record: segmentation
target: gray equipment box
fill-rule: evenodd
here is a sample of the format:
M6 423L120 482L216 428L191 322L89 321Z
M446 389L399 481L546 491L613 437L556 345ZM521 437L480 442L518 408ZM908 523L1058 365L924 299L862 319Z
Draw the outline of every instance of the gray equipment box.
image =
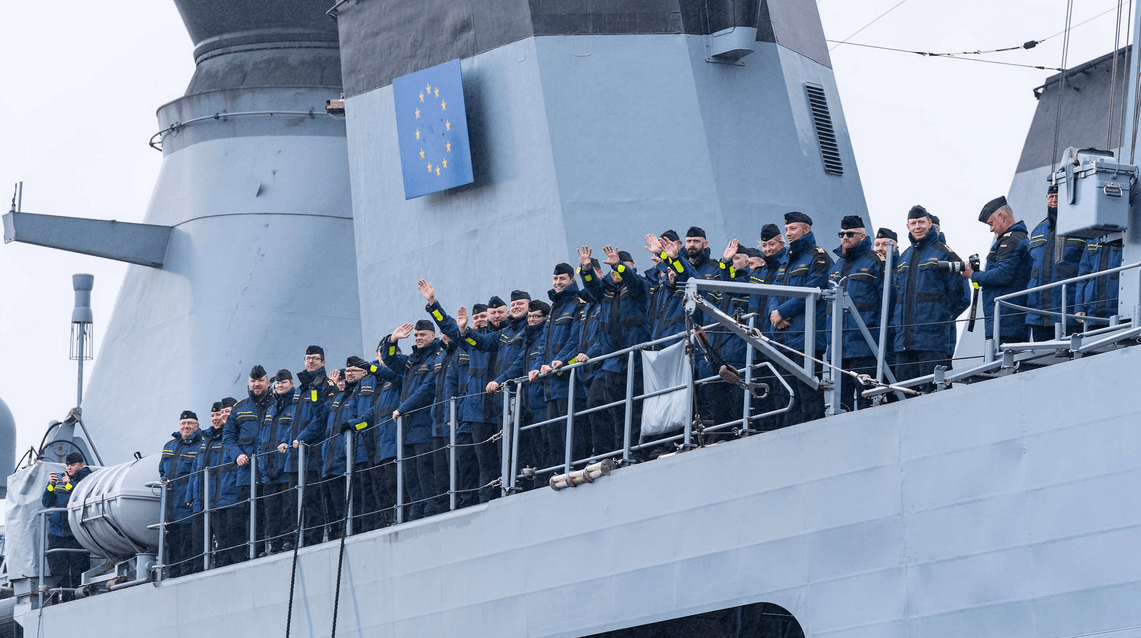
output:
M1051 179L1058 184L1059 201L1058 208L1058 234L1071 237L1094 238L1113 232L1119 232L1127 230L1134 191L1137 185L1138 170L1136 166L1116 163L1112 153L1095 149L1081 149L1067 148L1063 155L1060 166L1054 173Z

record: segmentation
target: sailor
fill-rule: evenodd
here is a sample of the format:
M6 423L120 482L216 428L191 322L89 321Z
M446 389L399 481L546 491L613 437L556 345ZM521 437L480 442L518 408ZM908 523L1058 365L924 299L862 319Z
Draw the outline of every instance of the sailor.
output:
M583 245L579 250L581 278L584 286L599 303L599 319L597 339L587 351L577 354L576 361L583 362L616 352L649 339L648 308L648 288L643 278L639 276L631 257L608 245L603 248L606 258L604 262L612 271L601 278L591 267L592 249ZM595 454L609 452L625 444L625 411L624 406L601 410L598 417L591 419L592 439ZM606 403L621 401L626 397L627 377L627 356L616 356L605 360L591 382L591 396L596 383ZM632 446L639 443L641 429L641 402L634 402L630 438ZM631 371L635 396L642 393L641 357L634 357L635 369ZM632 458L639 459L645 457L639 450L631 454ZM697 246L687 236L687 245ZM604 452L600 450L600 444L610 448ZM709 254L706 246L699 254ZM709 264L709 268L716 268L716 264ZM623 255L630 260L622 261ZM588 397L588 408L592 402Z
M647 248L655 258L655 268L650 271L657 278L657 285L652 291L648 309L648 317L650 321L650 340L656 340L685 331L684 285L677 284L678 271L668 265L685 250L685 245L674 230L668 229L658 238L651 234L646 236Z
M1119 279L1118 272L1107 275L1077 282L1075 310L1077 315L1107 318L1118 315ZM1108 241L1106 237L1089 240L1079 266L1078 276L1109 270L1120 266L1122 262L1122 251L1123 241L1121 237Z
M1047 216L1030 233L1031 274L1028 288L1046 285L1076 276L1082 256L1086 249L1086 241L1077 237L1057 237L1057 184L1050 184L1047 196ZM1032 312L1026 314L1025 322L1030 328L1030 336L1035 342L1053 340L1055 336L1055 323L1061 323L1061 316ZM1027 293L1026 305L1036 310L1060 313L1062 309L1062 287L1058 286L1047 291ZM1074 312L1076 285L1066 286L1065 306L1068 314ZM1070 318L1063 327L1063 336L1076 328L1075 320Z
M442 411L444 432L449 432L449 428L455 428L455 439L456 507L461 508L478 503L479 481L478 465L475 457L470 424L464 422L461 418L464 412L466 398L461 391L470 376L470 353L464 348L443 335L441 341L456 351L450 355L452 360L444 368L443 390L437 389L437 395L445 398L438 409ZM441 472L445 478L450 476L450 457L446 453L442 461L446 464ZM486 325L486 305L481 303L484 317L481 324ZM434 468L438 482L441 474ZM455 413L452 412L452 401L454 397ZM444 489L448 491L450 487L450 481ZM389 415L396 406L389 410Z
M436 377L435 396L431 407L432 425L432 457L434 484L432 492L436 497L436 511L441 512L450 510L449 494L451 487L451 473L450 454L451 440L450 399L459 395L458 384L459 378L457 369L460 350L458 342L453 341L446 335L441 335L440 340L443 356L437 360L434 370ZM470 357L466 357L470 365Z
M887 228L881 228L877 231L873 249L886 262L889 247L893 253L893 257L892 261L893 265L898 263L899 252L898 247L898 236L896 232Z
M787 263L787 252L783 236L777 225L770 223L762 226L759 242L764 264L751 270L749 282L755 284L773 284L782 267ZM768 366L758 368L754 375L754 381L765 384L768 388L768 393L756 403L757 408L762 414L789 406L790 396L784 386ZM754 314L754 325L771 338L776 336L776 330L769 321L767 308L769 296L765 294L750 295L749 313ZM784 421L783 417L762 419L751 426L755 429L766 431L780 427ZM755 364L764 361L768 357L755 357Z
M48 567L57 587L73 590L81 584L81 574L90 568L90 556L76 540L69 525L67 512L56 512L49 515L48 549L74 550L47 553ZM65 470L62 474L50 473L49 480L41 499L41 503L44 508L66 508L69 497L76 485L93 471L85 466L83 455L78 452L70 452L65 459ZM64 591L60 601L69 601L75 598L73 591Z
M172 440L164 445L159 466L159 474L167 489L165 521L167 574L170 578L195 572L201 565L201 553L196 551L197 544L193 534L194 498L193 470L204 442L196 413L185 409L179 416L178 430L172 433Z
M285 438L279 440L278 449L286 453L285 469L288 487L286 509L295 517L298 508L297 501L300 482L299 465L299 447L306 444L304 476L306 487L303 494L302 517L305 545L312 545L322 542L326 517L320 485L320 453L318 445L324 437L328 406L337 392L335 384L326 375L324 349L318 345L311 345L306 348L303 361L304 370L298 373L298 401ZM288 528L296 533L296 517Z
M812 229L812 219L802 212L794 211L785 214L785 233L788 240L788 262L779 270L773 283L779 285L818 288L826 288L832 261L824 249L817 246ZM805 297L781 297L774 295L768 299L767 317L769 324L776 329L777 339L786 346L801 352L797 354L784 352L796 365L803 365L806 342ZM824 400L822 388L814 389L786 371L786 379L794 390L792 409L784 414L784 426L807 422L824 416ZM817 359L824 352L827 345L826 320L826 303L816 303L815 325L814 346Z
M718 326L698 332L698 342L701 347L697 363L697 378L705 378L717 375L722 366L729 366L736 370L744 369L746 354L746 343L723 327ZM743 391L738 387L719 380L697 386L698 406L702 418L717 424L726 423L741 416L743 405ZM748 264L748 258L738 239L733 239L727 245L718 264L720 278L726 282L748 283L751 273ZM742 316L748 312L749 295L745 293L721 293L717 308L730 316ZM679 276L682 281L688 280L692 269ZM701 323L711 323L705 319Z
M227 516L227 544L235 549L233 556L238 561L249 554L235 546L249 540L249 509L251 494L251 460L259 451L258 434L266 413L273 401L269 389L269 380L265 370L261 365L254 365L250 371L248 381L248 396L237 403L224 426L223 441L226 448L227 461L237 463L236 479L239 496L239 502ZM258 464L266 462L267 458L257 458Z
M751 271L759 268L763 268L765 264L764 255L759 248L751 247L745 247L744 250L747 257L747 264Z
M527 375L531 383L521 384L520 391L524 393L522 404L524 408L520 425L527 425L546 420L547 404L544 384L538 379L536 370L541 368L543 362L541 341L547 327L550 305L540 299L529 301L524 343L524 355L515 367L508 372L512 376ZM558 425L550 424L545 426L520 431L520 446L519 460L523 467L530 465L536 468L544 468L563 462L565 446L565 432L556 432ZM529 449L530 459L525 455Z
M266 539L266 552L270 554L293 548L293 532L296 518L296 501L292 510L288 506L288 491L287 454L279 448L281 442L292 439L292 424L299 398L299 392L294 385L292 373L287 369L280 369L273 377L273 400L263 420L258 437L262 461L259 465L259 479L262 486L259 506L264 513L264 524L262 537Z
M575 421L579 424L574 431L583 430L586 438L586 445L592 456L611 452L615 449L609 415L594 412L582 415ZM601 305L587 288L579 288L579 298L585 304L582 311L582 328L578 348L580 352L588 352L598 340L601 317ZM577 368L576 383L580 381L586 395L586 405L588 409L606 404L604 384L594 384L593 380L600 371L600 366L584 365ZM599 279L603 277L600 262L595 258L591 258L587 270L591 276ZM603 440L593 439L595 433L603 431L602 423L605 423L605 436ZM583 268L579 266L575 273L581 275ZM578 354L570 362L578 362Z
M223 440L225 416L230 408L226 407L227 399L212 404L212 422L216 417L220 423L202 432L203 440L193 468L195 478L193 486L193 498L196 527L194 535L196 544L204 537L205 510L210 510L210 548L217 547L218 551L213 557L213 566L222 566L233 562L236 554L240 554L246 539L235 539L239 545L236 551L229 550L227 531L230 527L227 520L238 500L235 463L227 462ZM242 521L237 521L234 526L240 528ZM200 520L204 528L197 527Z
M1023 221L1016 221L1012 210L1005 197L1000 196L988 202L980 211L979 221L988 225L996 237L986 258L985 271L974 272L969 262L964 264L961 274L981 288L983 309L985 316L985 335L987 339L994 338L993 314L995 297L1025 290L1030 277L1031 262L1027 229ZM1004 313L1007 319L1001 322L1001 333L997 339L1001 342L1021 342L1026 340L1027 327L1016 313Z
M226 397L221 400L222 409L221 410L222 421L223 427L227 420L228 420L233 408L238 401L232 397Z
M834 251L839 257L829 276L831 282L847 293L867 330L873 337L878 334L884 282L884 260L873 250L861 217L856 215L848 215L841 220L840 247ZM869 344L849 310L844 310L841 366L844 371L875 376L878 348ZM870 407L872 401L861 394L865 388L849 375L841 373L839 377L841 392L841 407L844 412ZM828 313L828 329L832 328L832 313Z
M430 408L435 397L436 365L444 355L440 340L436 336L434 323L427 320L419 320L415 324L405 323L384 338L382 354L385 364L395 371L405 371L400 404L392 414L393 419L403 419L403 434L404 481L410 497L409 519L413 520L436 513L436 505L431 493L435 484L431 451L432 421ZM415 343L410 355L401 355L389 346L396 346L399 341L413 334ZM466 330L466 309L462 308L456 323L462 325L461 330Z
M559 369L575 358L581 341L583 319L582 312L586 305L579 296L580 289L574 279L575 271L569 263L559 262L553 269L552 286L547 295L550 300L549 317L536 344L537 355L529 369L530 383L541 385L547 405L535 416L540 420L565 417L570 409L581 410L581 403L585 396L581 375L576 373L574 406L569 395L569 374L557 373ZM547 459L557 463L565 448L566 425L564 421L541 428L544 453ZM572 453L576 460L589 456L590 451L586 428L575 428L573 432ZM529 324L532 314L542 307L529 307ZM535 381L539 374L546 376L541 380Z
M347 509L345 475L348 468L347 463L351 462L353 470L349 497L353 499L354 531L363 529L362 515L376 508L375 502L370 503L365 494L362 473L367 467L367 443L366 432L373 424L373 376L365 374L370 365L356 355L347 358L343 379L343 387L329 406L324 435L320 450L321 466L321 489L325 505L329 540L339 538L344 534ZM345 436L353 436L353 460L347 461Z
M933 233L930 217L924 207L916 205L908 211L908 225L910 246L901 256L895 270L893 285L894 295L892 326L897 367L896 376L901 381L931 374L937 366L950 367L951 362L948 353L948 340L954 333L954 320L970 305L970 289L967 280L955 274L937 268L937 261L964 261ZM925 384L920 390L925 391L933 390L933 385Z
M376 524L382 527L395 523L395 508L397 500L396 447L396 424L391 415L399 405L403 376L385 365L381 350L386 346L383 342L377 348L377 360L373 362L374 370L370 367L376 382L376 389L374 403L374 417L377 422L378 431L375 457L372 461L373 484L377 492L379 517ZM393 355L399 352L398 347L393 347ZM402 500L407 505L407 498Z

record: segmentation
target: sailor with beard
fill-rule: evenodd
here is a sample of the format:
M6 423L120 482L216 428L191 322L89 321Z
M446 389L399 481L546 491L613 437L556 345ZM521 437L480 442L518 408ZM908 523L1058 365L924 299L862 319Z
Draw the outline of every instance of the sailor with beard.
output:
M248 397L237 403L223 428L223 441L226 453L226 461L237 463L236 478L240 502L232 508L231 514L227 516L226 546L230 548L231 562L237 562L248 556L248 551L242 546L249 541L248 531L251 491L251 460L259 451L258 439L260 427L272 402L269 386L269 380L265 370L261 365L254 365L249 373L248 386ZM258 458L259 463L266 462L266 458Z
M1033 288L1076 276L1086 245L1081 237L1057 237L1057 184L1050 184L1047 196L1047 216L1030 233L1031 276L1027 288ZM1027 313L1024 321L1030 328L1032 340L1036 342L1052 340L1055 336L1055 323L1061 323L1061 318L1051 314ZM1027 307L1060 313L1062 305L1062 286L1047 291L1028 293L1026 300ZM1067 286L1065 304L1070 313L1075 306L1077 285ZM1066 321L1063 334L1067 334L1077 327L1076 319L1071 318Z

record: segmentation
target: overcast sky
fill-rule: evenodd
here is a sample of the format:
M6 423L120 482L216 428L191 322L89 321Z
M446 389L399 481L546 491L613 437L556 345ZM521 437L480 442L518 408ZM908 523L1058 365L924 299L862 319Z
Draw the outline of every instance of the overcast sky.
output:
M23 209L28 212L137 221L144 216L162 156L148 147L157 107L182 95L193 71L192 48L172 1L120 0L111 4L62 0L49 5L8 1L0 11L0 186L7 211L13 182L25 181ZM831 53L842 105L874 224L903 230L907 208L919 202L941 217L948 242L959 254L986 253L991 238L975 217L983 202L1007 192L1036 103L1031 91L1054 72L840 46ZM72 273L94 273L95 339L102 338L126 266L113 262L15 243L0 246L0 396L14 412L19 431L17 456L39 442L49 419L61 419L75 402L76 364L68 359ZM1065 28L1066 0L819 0L826 37L842 41L882 15L880 19L851 38L851 42L906 49L946 52L1001 48L1052 36ZM1115 10L1071 31L1070 66L1114 50ZM989 55L987 59L1052 67L1060 66L1063 37L1059 35L1031 50ZM1074 3L1074 25L1116 7L1118 0L1080 0ZM159 368L166 362L140 351L139 365ZM1031 225L1041 215L1035 210L1024 215Z

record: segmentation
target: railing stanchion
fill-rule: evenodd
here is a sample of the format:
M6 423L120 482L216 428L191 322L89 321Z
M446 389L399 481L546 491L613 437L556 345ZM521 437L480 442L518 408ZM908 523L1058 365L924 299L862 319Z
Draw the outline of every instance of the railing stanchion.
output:
M576 370L572 367L569 372L568 383L568 400L567 416L564 435L565 441L565 467L564 472L570 472L574 461L573 454L574 422L575 390ZM548 427L557 427L557 423L548 425Z
M455 397L449 399L450 424L449 431L449 506L450 510L455 510L457 505L456 491L457 489L457 469L456 446L456 432L458 427L457 414L457 401Z
M397 432L396 433L396 481L397 485L396 504L396 521L398 524L404 522L404 443L404 416L400 415L396 421Z
M44 604L44 573L46 569L46 555L48 538L46 520L47 522L47 513L41 511L39 514L40 521L39 528L39 542L40 548L38 564L37 591L39 608L42 608ZM160 564L162 555L163 547L162 537L164 534L160 533L159 550ZM160 522L165 522L165 516L160 516ZM165 505L165 497L163 500ZM162 527L160 524L160 532Z
M204 497L202 501L203 529L203 571L210 569L210 562L212 554L211 547L211 513L210 509L211 499L211 493L210 476L211 468L207 465L204 470L203 477L203 493ZM203 450L202 454L208 453Z
M521 434L520 427L522 407L522 389L521 384L515 383L515 389L514 410L512 422L511 435L511 457L508 466L508 475L510 479L509 487L514 489L519 471L518 463L519 445Z
M355 462L354 449L354 435L352 430L347 430L344 432L345 440L346 466L345 473L345 492L344 496L346 504L345 528L344 532L347 537L353 535L353 525L354 505L352 495L352 488L353 474Z
M167 500L168 483L163 482L160 500L160 513L158 551L158 564L155 572L156 578L156 582L161 582L164 576L166 564L166 546Z
M840 370L842 363L842 338L844 323L844 302L847 292L841 288L836 288L834 297L831 302L832 306L831 355L831 366L830 375L832 386L829 391L830 397L829 415L835 415L840 413L842 398L842 380L843 374Z
M689 377L687 382L685 402L686 416L683 432L683 449L689 449L691 445L693 423L695 416L694 404L695 394L695 384L694 377L696 374L694 356L694 351L696 344L691 343L687 345L687 364L689 367Z
M751 386L753 376L752 371L754 360L754 349L751 343L746 341L746 349L745 368L743 372L743 379L747 387L743 391L742 422L742 431L746 432L751 429L750 413L751 399L751 390L747 389ZM748 318L748 326L751 330L755 327L756 319L756 314Z
M299 532L296 537L298 547L303 547L305 534L303 513L307 473L306 458L306 452L307 444L299 443L297 450L297 464L296 469L298 473L297 486L297 524L299 528Z
M256 558L256 552L257 526L256 522L257 506L257 475L258 467L257 454L249 456L250 476L249 528L249 546L248 555L250 560Z
M881 383L884 379L884 371L885 367L887 330L890 320L890 310L891 294L889 294L892 289L889 284L893 279L894 258L896 242L889 240L886 253L883 280L881 284L881 296L880 319L877 359L876 381Z
M500 489L502 494L507 494L514 483L512 474L510 472L510 456L511 420L509 394L507 384L500 388L503 395L501 415L502 419L501 442L501 470Z
M629 461L631 454L634 382L634 363L635 351L630 351L627 356L626 397L624 408L623 461ZM571 469L567 467L567 473Z

